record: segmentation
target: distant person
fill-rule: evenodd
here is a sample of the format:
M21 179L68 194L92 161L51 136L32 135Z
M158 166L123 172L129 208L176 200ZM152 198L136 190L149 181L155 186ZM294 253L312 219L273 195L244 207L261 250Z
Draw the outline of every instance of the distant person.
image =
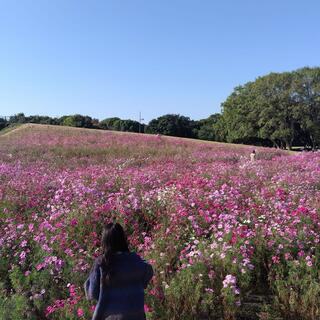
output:
M88 300L94 299L98 301L94 313L92 320L146 320L144 309L144 291L153 276L153 271L152 266L135 253L129 251L126 235L121 225L117 223L110 223L105 225L102 237L103 254L95 260L93 267L89 276L85 283L85 292Z
M254 150L253 149L250 155L250 158L251 162L254 162L256 158L256 151Z

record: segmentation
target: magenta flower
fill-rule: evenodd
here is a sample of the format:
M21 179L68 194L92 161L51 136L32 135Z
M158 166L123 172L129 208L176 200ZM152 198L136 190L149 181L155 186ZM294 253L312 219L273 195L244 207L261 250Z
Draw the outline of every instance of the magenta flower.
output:
M77 316L79 317L83 317L84 316L84 312L82 308L78 308L77 311Z

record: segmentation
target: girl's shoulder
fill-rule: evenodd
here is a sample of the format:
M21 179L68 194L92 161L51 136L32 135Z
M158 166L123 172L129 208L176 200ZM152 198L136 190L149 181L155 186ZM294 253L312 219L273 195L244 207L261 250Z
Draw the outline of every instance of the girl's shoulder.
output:
M120 252L115 254L114 256L115 260L113 261L119 261L119 262L124 260L133 262L138 263L146 263L146 262L140 255L135 252L131 251L133 252ZM94 266L99 267L102 265L103 265L103 260L104 256L103 255L99 255L101 256L96 257L94 261Z
M117 260L122 261L126 261L134 263L143 263L144 261L144 260L140 255L135 252L122 252L120 253L115 255L116 259Z
M133 260L137 259L141 259L141 258L138 254L134 252L129 251L127 252L119 252L115 254L115 257L118 257L124 259L133 259Z
M144 259L137 253L133 251L131 252L127 252L127 255L131 257L133 259L140 261L144 261Z
M134 252L130 252L131 258L134 262L135 263L139 264L140 266L144 268L147 267L151 266L150 263L149 263L142 257L138 254Z

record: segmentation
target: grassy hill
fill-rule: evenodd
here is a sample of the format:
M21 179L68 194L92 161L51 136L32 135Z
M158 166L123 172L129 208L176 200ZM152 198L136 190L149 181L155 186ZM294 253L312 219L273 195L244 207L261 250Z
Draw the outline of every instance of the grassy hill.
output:
M16 125L6 129L1 130L0 133L3 136L8 136L14 133L15 135L14 139L19 139L22 135L26 135L28 137L32 135L39 138L43 135L47 135L51 136L55 134L58 136L70 137L78 137L82 135L85 137L89 136L97 141L102 137L117 135L126 136L128 139L136 137L147 137L157 139L157 141L170 142L177 143L177 141L194 143L207 144L218 147L241 148L250 149L254 148L263 152L270 151L274 151L274 149L240 144L224 143L212 141L207 141L196 139L185 138L166 136L160 136L149 134L143 134L128 132L124 132L107 130L91 129L51 125L33 124L24 124L20 125ZM276 151L285 154L286 151L280 151Z

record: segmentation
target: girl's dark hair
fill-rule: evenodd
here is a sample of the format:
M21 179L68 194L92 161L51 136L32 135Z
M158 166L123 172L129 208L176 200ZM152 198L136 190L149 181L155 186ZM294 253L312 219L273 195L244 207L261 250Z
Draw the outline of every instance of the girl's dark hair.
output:
M104 229L102 235L102 246L103 250L102 263L101 265L102 267L104 283L106 284L110 282L110 278L112 271L112 261L113 257L116 252L128 252L129 250L128 245L127 238L124 231L122 227L119 223L109 223L104 226Z

